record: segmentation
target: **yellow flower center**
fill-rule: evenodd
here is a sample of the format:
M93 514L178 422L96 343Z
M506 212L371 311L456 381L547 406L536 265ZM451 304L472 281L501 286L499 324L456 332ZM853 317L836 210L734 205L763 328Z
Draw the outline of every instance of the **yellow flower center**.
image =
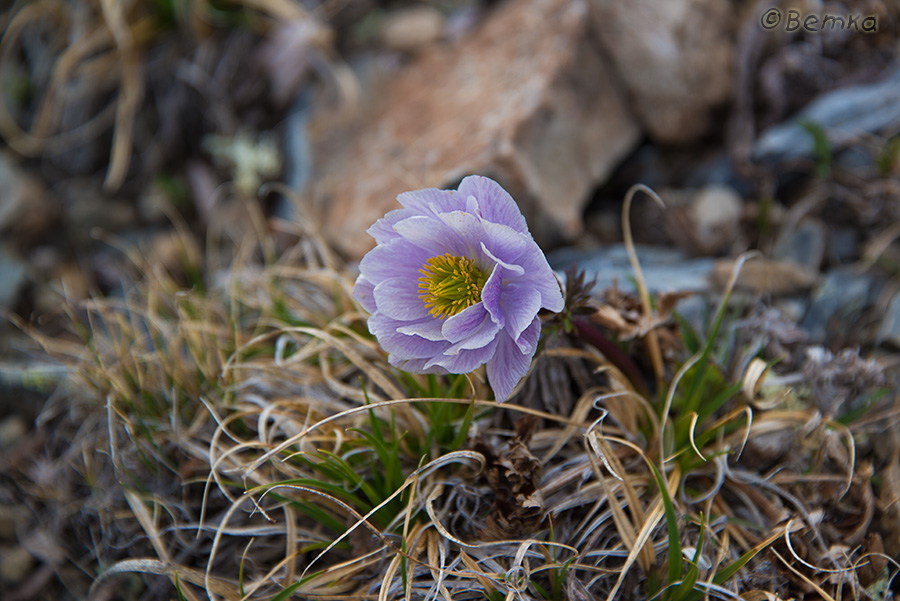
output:
M430 314L441 319L454 315L481 301L481 293L487 278L472 259L447 254L433 257L425 262L420 270L424 277L419 278L419 294Z

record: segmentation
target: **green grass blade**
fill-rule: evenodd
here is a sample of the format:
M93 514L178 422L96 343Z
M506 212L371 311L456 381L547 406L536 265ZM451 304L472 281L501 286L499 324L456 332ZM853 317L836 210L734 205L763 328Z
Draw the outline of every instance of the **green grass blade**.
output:
M701 356L694 368L695 372L691 388L686 398L686 403L684 413L696 412L700 414L699 407L702 393L706 381L707 371L714 346L726 314L732 290L728 288L717 311L711 328L704 343Z
M317 462L310 459L302 454L297 454L292 458L296 461L300 462L308 468L314 471L330 481L337 482L341 482L345 480L344 476L339 469L332 467L327 461L321 460Z
M697 548L696 548L688 569L683 581L677 588L672 597L672 601L687 601L691 593L700 593L695 588L700 572L698 562L702 554L704 543L706 522L701 512L700 529Z
M713 579L714 584L721 585L723 584L758 554L770 545L775 540L779 538L783 535L783 531L779 530L765 539L743 554L736 560L724 568L717 571Z
M355 494L346 490L340 486L312 478L297 478L272 483L252 489L248 492L262 491L280 486L302 486L322 491L360 509L368 510L370 508Z
M346 529L346 525L341 522L328 512L312 503L304 501L296 501L291 504L305 515L336 533L343 533Z
M468 405L462 422L450 446L450 450L453 451L457 450L464 444L468 437L472 422L473 422L475 405L474 401Z
M281 591L276 595L269 600L272 601L284 601L290 598L295 591L302 586L303 582L301 581L297 581L288 586Z
M700 348L700 340L696 331L693 327L682 315L674 311L673 316L681 331L681 336L687 350L691 355L696 354Z
M316 453L331 460L333 465L338 467L343 474L345 474L347 482L362 491L366 498L372 505L373 507L383 500L374 488L359 475L352 466L351 466L342 458L328 451L320 450Z
M548 591L538 584L535 580L531 580L530 583L532 587L536 590L541 597L548 601L553 601L553 600Z
M187 601L182 591L180 580L177 572L175 572L175 581L174 583L178 597L179 601Z
M680 542L680 537L674 505L668 492L665 480L655 465L652 462L648 464L651 468L654 479L660 492L666 518L669 554L667 578L670 584L682 579L683 572L682 561L682 550Z

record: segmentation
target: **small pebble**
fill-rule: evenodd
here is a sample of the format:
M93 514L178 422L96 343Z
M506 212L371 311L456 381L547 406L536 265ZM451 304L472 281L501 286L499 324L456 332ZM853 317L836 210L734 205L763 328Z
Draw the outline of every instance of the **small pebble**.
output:
M877 342L881 343L888 342L896 347L900 347L900 291L893 296L881 321L877 337Z
M8 448L16 443L23 438L27 431L27 425L24 419L18 415L11 415L0 421L0 449Z
M711 185L700 190L694 198L691 207L696 228L695 233L699 240L706 241L717 236L731 235L738 230L743 208L742 200L734 190L725 186Z
M815 271L820 269L826 250L826 243L827 233L825 225L817 219L805 219L794 229L783 232L776 242L772 251L771 257L775 259L791 261Z
M442 36L445 22L445 18L437 9L427 6L416 6L388 15L384 20L381 27L381 39L384 45L390 49L403 52L413 52L439 40Z
M847 228L834 228L830 231L827 249L827 258L830 263L834 265L840 265L850 263L858 258L859 234L855 229Z
M853 338L858 343L863 341L857 340L863 333L859 327L860 319L877 294L878 284L873 276L867 273L858 273L850 267L843 267L830 270L824 275L813 293L811 305L801 324L810 334L814 341L821 342L836 336L841 339L851 333Z
M16 546L18 547L11 547L0 548L0 580L9 584L15 584L22 581L30 571L34 561L33 557L25 548Z
M22 521L22 515L23 511L20 505L0 504L0 541L12 541L16 539L16 532L17 524Z
M27 266L23 261L11 254L2 246L0 246L0 313L11 310L13 306L17 301L19 297L19 291L25 285L27 278Z

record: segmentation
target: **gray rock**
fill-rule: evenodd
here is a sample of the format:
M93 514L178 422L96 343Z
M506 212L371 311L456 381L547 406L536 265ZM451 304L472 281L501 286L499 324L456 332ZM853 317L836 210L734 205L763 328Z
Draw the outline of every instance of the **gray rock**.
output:
M814 156L814 139L802 124L806 122L812 122L823 128L833 146L838 147L857 139L862 135L876 133L900 120L900 69L896 69L881 80L872 84L847 87L823 95L808 105L789 121L767 129L754 144L752 154L754 160L780 160Z
M288 114L283 138L285 162L285 182L292 190L300 190L305 188L312 175L312 161L308 129L312 107L312 93L308 87L297 96ZM284 218L292 218L293 210L284 210L279 206L278 216Z
M18 299L19 294L27 279L26 266L25 262L9 254L3 246L0 246L0 313L11 310L13 306Z
M827 248L827 258L830 263L838 265L850 263L859 257L859 235L856 229L837 227L830 230Z
M900 347L900 292L896 292L893 296L881 321L877 335L876 342L880 344L886 342L891 344L896 347Z
M772 259L789 260L818 272L825 254L827 232L824 224L816 219L809 218L803 220L796 229L782 232L776 241L771 254Z
M733 160L724 150L704 158L699 158L697 164L691 166L685 176L684 184L686 188L701 188L708 185L718 185L734 189L740 197L745 198L749 196L751 192L746 180L740 177L736 171Z
M599 37L633 100L633 108L652 138L662 143L679 144L694 140L710 128L713 108L728 100L732 92L735 38L733 34L735 12L728 0L592 0L595 29Z
M671 248L643 246L636 247L639 262L649 290L653 293L669 291L685 291L704 292L710 290L710 279L716 260L709 258L687 259L682 252ZM581 251L573 249L563 249L548 254L548 260L554 269L563 270L575 263L577 267L585 270L588 279L597 277L597 288L601 290L612 286L614 280L621 291L632 292L636 291L633 272L628 261L627 252L623 246L619 245L590 251Z
M0 231L8 229L15 223L26 208L25 203L27 199L23 191L24 183L19 171L14 165L7 154L3 152L0 156L0 181L3 185L3 192L0 196Z
M855 330L855 339L859 336L859 322L865 311L872 303L879 287L875 277L867 273L858 273L852 269L843 267L834 269L825 274L820 284L814 292L811 305L801 324L809 333L813 341L821 342L831 337L845 337L851 334L851 330Z

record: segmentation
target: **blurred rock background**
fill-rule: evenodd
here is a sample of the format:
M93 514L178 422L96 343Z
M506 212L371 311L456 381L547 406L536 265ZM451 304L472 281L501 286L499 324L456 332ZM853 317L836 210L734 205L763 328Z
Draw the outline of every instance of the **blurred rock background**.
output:
M565 249L555 261L614 262L601 248L621 240L620 206L625 190L636 182L651 185L669 205L665 211L641 198L632 217L637 239L664 261L657 288L676 288L681 268L691 289L715 292L729 258L758 247L770 259L746 285L760 294L791 297L784 306L822 342L896 346L900 343L900 297L896 296L900 205L897 199L900 108L900 64L897 60L900 7L894 2L761 2L730 0L437 0L410 2L379 0L135 0L8 3L2 15L0 122L0 312L28 323L41 322L50 333L61 300L115 294L132 266L123 247L138 247L151 261L185 277L190 255L173 223L191 234L197 254L211 234L236 240L259 220L247 219L248 206L267 220L300 218L288 199L260 186L285 181L340 253L353 262L372 245L363 230L395 204L396 193L425 186L450 187L471 172L495 177L517 197L538 241L548 250ZM11 362L22 339L5 319L0 327L0 356ZM626 270L601 272L624 283Z
M27 323L42 322L50 333L60 300L114 294L132 266L123 247L137 247L152 261L183 276L189 269L183 235L173 235L176 222L192 235L197 253L211 233L239 241L251 205L265 219L297 220L300 214L285 197L259 188L267 182L286 182L309 210L303 211L351 263L372 245L364 230L409 188L454 186L465 174L480 173L496 178L516 196L539 242L548 250L566 248L559 261L607 262L603 247L621 240L620 206L626 189L636 182L652 186L669 205L665 211L641 198L632 217L638 242L655 246L664 265L657 289L676 287L715 291L728 258L748 249L760 248L770 260L749 286L758 292L792 297L785 306L819 339L866 345L900 345L900 321L897 175L900 152L900 64L897 60L900 7L894 2L762 2L731 0L435 0L416 2L377 0L135 0L123 1L7 2L0 45L0 311ZM3 319L0 356L10 362L24 339ZM627 269L601 273L624 283Z

